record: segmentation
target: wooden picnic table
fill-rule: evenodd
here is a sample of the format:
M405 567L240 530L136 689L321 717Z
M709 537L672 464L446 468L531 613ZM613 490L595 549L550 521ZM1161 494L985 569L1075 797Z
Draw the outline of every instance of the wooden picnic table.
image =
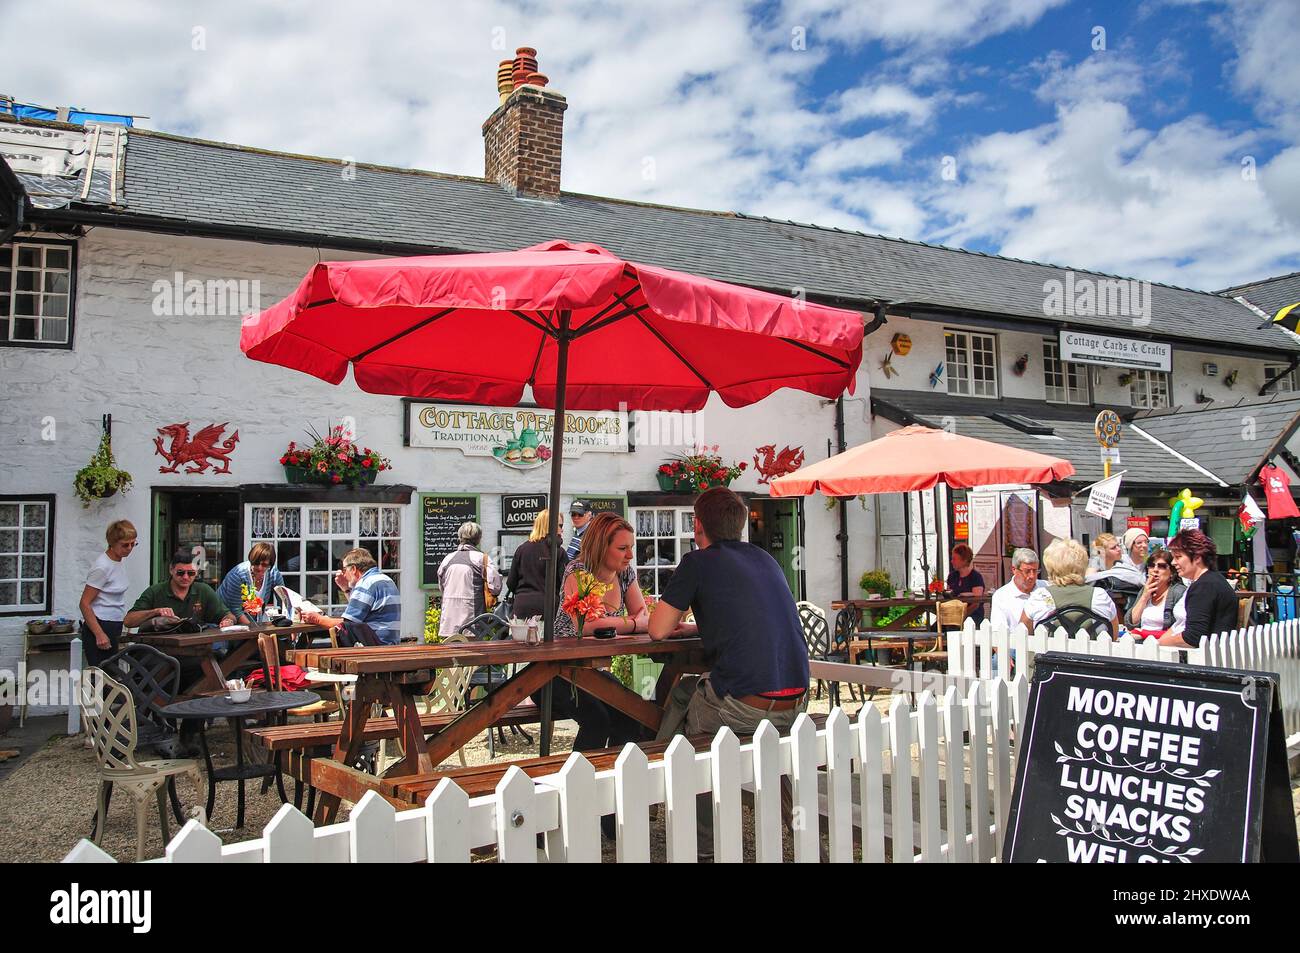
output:
M559 676L650 728L658 729L667 695L653 702L598 673L597 666L616 655L668 655L663 684L670 685L681 673L699 668L701 641L694 637L656 641L643 634L601 639L591 637L533 644L505 640L434 645L359 647L340 649L297 649L290 654L295 664L324 672L357 676L354 700L341 724L333 759L316 759L312 765L312 783L321 793L316 812L317 824L333 821L342 796L354 800L364 788L351 768L361 753L366 720L374 703L393 707L403 758L385 771L385 778L430 772L475 737L490 728L520 702ZM426 740L416 701L431 692L441 669L492 665L523 665L521 669Z
M296 638L311 634L328 633L328 627L306 624L297 624L280 627L260 623L251 625L244 631L223 632L219 629L210 629L197 633L182 634L140 633L128 636L129 640L152 646L175 658L197 658L204 674L198 679L184 688L178 698L225 691L225 681L232 672L255 656L258 648L257 636L264 632L272 632L280 636L292 636ZM233 644L230 650L221 660L216 657L213 645L224 642Z
M909 596L901 598L837 600L831 602L831 609L837 611L848 610L854 613L853 631L862 630L862 614L867 611L876 611L907 606L907 611L886 626L872 627L869 633L884 632L897 632L914 630L915 624L925 612L935 612L937 601L949 601L943 598L921 598ZM987 591L980 596L966 595L951 597L971 605L991 605L992 593Z

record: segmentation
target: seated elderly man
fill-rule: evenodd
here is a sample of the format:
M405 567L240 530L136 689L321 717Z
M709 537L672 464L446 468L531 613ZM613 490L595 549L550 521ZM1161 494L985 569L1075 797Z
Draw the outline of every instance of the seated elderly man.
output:
M346 553L341 560L342 567L335 577L335 583L350 598L341 618L331 617L315 612L305 612L302 619L311 624L343 629L344 637L341 644L396 645L400 642L400 592L391 578L379 571L375 559L367 549L357 548Z
M1039 568L1039 557L1033 549L1019 548L1014 551L1011 560L1013 573L1010 581L996 590L992 597L991 618L994 625L1004 625L1010 631L1021 625L1026 603L1035 590L1046 588L1048 584L1038 578Z
M1040 622L1055 620L1057 613L1068 608L1081 608L1090 610L1100 621L1085 623L1083 627L1097 634L1099 629L1107 629L1113 637L1117 632L1117 614L1114 602L1106 591L1084 582L1088 559L1087 551L1077 540L1065 538L1053 541L1044 551L1043 562L1048 574L1048 584L1046 588L1034 591L1024 605L1022 620L1031 631Z

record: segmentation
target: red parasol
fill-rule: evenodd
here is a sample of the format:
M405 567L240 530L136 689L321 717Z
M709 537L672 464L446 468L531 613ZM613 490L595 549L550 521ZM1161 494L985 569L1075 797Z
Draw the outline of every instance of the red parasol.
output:
M556 409L550 489L550 526L557 526L565 411L604 409L692 411L702 409L712 391L732 408L750 404L786 387L832 399L853 390L862 352L862 315L619 258L599 246L557 240L513 252L321 263L314 266L292 296L243 322L240 347L250 358L289 367L338 385L351 365L356 384L366 392L503 405L518 404L528 386L539 405ZM552 640L559 561L551 559L545 638Z

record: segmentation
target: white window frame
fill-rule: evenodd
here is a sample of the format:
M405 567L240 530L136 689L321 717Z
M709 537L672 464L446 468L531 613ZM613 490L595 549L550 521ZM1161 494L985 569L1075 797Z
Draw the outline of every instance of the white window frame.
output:
M1282 375L1272 386L1270 393L1279 394L1288 394L1300 391L1300 367L1287 372L1288 364L1264 365L1264 380L1266 381L1277 375Z
M358 547L369 548L377 560L379 569L391 578L400 591L404 570L401 561L405 507L399 504L310 502L306 503L251 503L244 504L245 552L256 542L268 542L276 549L276 566L284 576L286 586L314 603L326 614L339 616L348 602L333 583L339 560L347 550ZM310 543L324 543L328 551L327 569L308 569L308 551ZM362 510L376 509L376 535L362 536L362 515ZM287 568L287 555L295 541L299 569ZM293 530L292 516L287 511L298 511L297 536L281 530ZM271 510L269 531L261 511ZM327 514L323 526L313 512ZM319 587L323 582L325 586L323 602Z
M70 347L72 338L76 263L75 246L70 243L26 240L13 242L0 248L0 345L35 347ZM27 319L35 321L34 338L15 338L16 322ZM47 323L63 322L61 337L44 338ZM51 267L49 261L51 251L61 253L67 257L67 267ZM17 314L18 302L30 298L34 314ZM24 281L26 275L35 276Z
M13 585L13 601L0 601L0 616L43 614L51 611L52 591L54 499L47 496L8 496L0 499L0 514L9 506L16 507L14 520L5 519L0 524L0 563L3 573L0 577L0 598L7 594L9 586ZM42 596L39 600L23 602L23 590L26 583L41 583ZM39 541L27 539L29 531L41 533ZM39 572L31 567L34 560L40 560ZM35 508L43 508L43 516L36 518ZM11 558L13 573L8 571Z
M1133 375L1129 386L1131 407L1145 409L1165 409L1172 406L1172 382L1170 373L1145 369L1134 369L1124 372ZM1163 401L1157 399L1157 393L1163 389Z
M948 394L996 400L999 396L998 352L996 335L957 329L946 328L944 332L946 385ZM981 381L975 381L977 358L989 377Z
M694 512L692 506L630 507L630 520L635 531L636 539L634 566L643 595L647 598L659 598L665 585L683 556L695 548L694 535ZM657 554L653 558L670 559L671 563L656 564L642 561L647 552ZM671 531L666 521L671 517Z
M1044 380L1046 400L1050 403L1084 405L1091 405L1090 372L1088 366L1072 362L1066 362L1060 359L1059 340L1045 337L1043 345ZM1052 375L1060 378L1060 385L1053 384L1051 380ZM1082 385L1082 394L1072 381L1079 381Z

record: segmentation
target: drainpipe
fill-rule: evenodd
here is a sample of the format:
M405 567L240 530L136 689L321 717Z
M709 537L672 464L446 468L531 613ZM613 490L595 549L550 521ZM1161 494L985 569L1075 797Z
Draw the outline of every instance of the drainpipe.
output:
M838 508L839 530L837 536L840 553L840 599L846 601L849 597L849 578L848 565L849 561L848 506L848 499L841 499ZM842 394L836 401L836 429L837 453L842 453L847 449L845 424L844 399Z
M838 509L839 530L836 538L839 543L840 559L840 599L846 601L849 597L849 539L847 509L847 500L841 500ZM842 453L847 450L845 418L845 399L842 393L836 400L836 453ZM886 323L886 304L878 303L874 308L874 318L864 326L864 338L877 330Z

